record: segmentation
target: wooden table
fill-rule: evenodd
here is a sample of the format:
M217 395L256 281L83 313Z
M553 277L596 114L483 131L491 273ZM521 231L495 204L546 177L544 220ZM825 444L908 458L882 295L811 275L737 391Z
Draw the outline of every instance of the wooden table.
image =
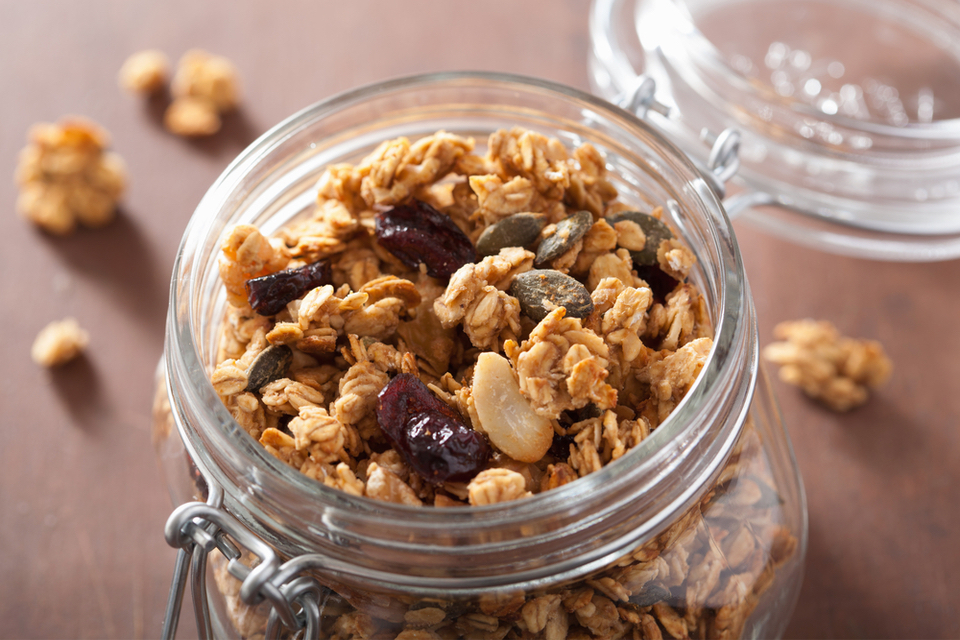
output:
M149 425L154 369L161 352L169 276L181 233L199 198L236 153L268 127L304 106L356 85L417 72L456 69L507 70L587 88L587 2L578 1L372 2L127 2L122 0L0 2L0 177L0 287L7 337L0 342L2 437L0 453L0 633L3 638L157 638L175 553L162 540L162 527L171 507L150 446ZM810 544L804 585L788 637L957 637L960 633L960 511L955 493L960 485L960 261L934 264L880 263L827 255L775 240L741 224L738 232L760 318L761 343L769 343L775 322L806 316L829 319L850 335L880 339L897 365L893 379L867 406L848 415L832 414L775 381L806 484L810 518ZM73 113L87 115L107 127L130 169L131 183L118 221L103 229L55 239L15 216L12 174L29 125ZM127 54L148 47L161 48L175 59L188 48L201 47L233 59L243 75L244 108L213 138L193 143L171 136L160 126L160 109L119 91L115 74ZM30 342L44 323L73 314L93 335L88 355L61 370L45 371L30 362ZM182 638L196 632L183 624Z

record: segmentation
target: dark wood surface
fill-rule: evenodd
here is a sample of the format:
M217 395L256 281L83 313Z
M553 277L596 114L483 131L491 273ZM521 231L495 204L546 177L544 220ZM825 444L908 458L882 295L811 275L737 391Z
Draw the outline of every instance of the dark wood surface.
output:
M0 638L157 638L175 553L163 543L162 527L171 507L149 442L149 415L154 369L160 355L170 270L183 228L202 194L237 152L275 122L315 101L354 86L409 73L454 69L517 71L587 89L587 2L576 1L372 2L219 2L33 1L0 0L0 291L6 336L0 343L2 440L0 446ZM741 225L738 232L759 314L762 344L769 342L775 323L807 316L832 320L844 333L882 340L897 367L891 382L866 406L847 415L832 414L774 381L803 475L809 500L810 540L805 582L787 637L960 637L960 510L956 496L960 481L960 263L890 264L827 255L778 241ZM84 114L107 127L130 169L131 183L118 220L106 228L54 239L15 216L12 173L30 123ZM157 46L175 59L188 48L200 47L232 58L243 76L244 107L211 139L193 143L171 136L159 125L160 107L121 93L115 74L128 53ZM41 370L30 361L29 345L44 323L73 314L93 334L88 354L60 371ZM182 638L196 632L181 624Z

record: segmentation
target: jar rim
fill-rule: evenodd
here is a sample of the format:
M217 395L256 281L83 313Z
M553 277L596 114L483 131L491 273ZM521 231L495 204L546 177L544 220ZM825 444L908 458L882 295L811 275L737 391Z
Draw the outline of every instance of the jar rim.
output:
M637 478L657 475L651 469L680 460L708 428L699 421L716 415L718 399L729 392L735 381L744 379L729 428L717 436L720 452L701 474L710 477L719 467L743 426L757 376L756 335L752 305L734 232L722 205L699 172L681 150L635 116L595 96L570 87L540 79L501 73L467 71L424 74L383 81L343 92L304 109L275 126L244 150L225 170L201 200L185 231L173 269L165 355L170 388L182 391L171 403L181 437L186 441L196 438L200 428L211 445L233 449L228 453L238 466L247 465L249 477L257 482L284 482L298 496L316 501L319 507L364 517L374 514L383 527L414 526L419 530L443 530L523 524L533 518L570 511L572 499L586 494L611 495ZM712 242L719 258L720 293L714 325L714 346L694 386L663 424L635 449L599 470L570 484L521 500L481 507L423 508L382 502L328 488L279 462L251 438L230 441L232 417L213 389L199 343L198 316L193 308L195 297L212 293L200 280L203 265L193 259L214 231L213 218L236 197L240 178L302 128L311 123L386 93L459 86L492 86L504 91L540 93L553 99L571 101L596 114L600 114L627 132L654 140L663 155L687 182L684 197L694 199L707 219ZM688 487L670 503L678 507L691 501L698 487ZM201 416L205 426L187 419L186 405ZM671 510L660 510L662 520L671 516ZM199 463L209 456L198 449ZM651 530L659 524L655 518L650 521ZM205 469L216 479L217 470Z

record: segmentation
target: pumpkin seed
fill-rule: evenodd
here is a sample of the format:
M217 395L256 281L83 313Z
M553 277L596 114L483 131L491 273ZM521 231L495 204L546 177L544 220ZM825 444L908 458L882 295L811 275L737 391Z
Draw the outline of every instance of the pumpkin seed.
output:
M480 256L497 255L501 249L511 247L528 247L534 243L546 223L545 215L538 213L519 213L510 216L486 228L477 240L476 249Z
M555 232L540 243L534 263L537 267L542 266L561 256L571 249L589 230L593 224L593 215L588 211L581 211L557 223Z
M652 215L636 211L623 211L612 215L607 218L608 223L612 226L621 221L628 220L634 222L640 226L646 237L646 243L643 249L639 251L629 251L635 265L657 265L657 252L661 242L674 237L673 233L667 225Z
M592 313L594 306L589 293L584 285L575 279L556 270L548 269L528 271L515 276L509 291L519 302L523 314L537 322L541 320L549 313L559 307L565 307L567 316L583 318Z
M284 377L293 359L293 351L286 345L271 345L258 354L247 371L248 381L246 391L257 391L263 386L277 379Z

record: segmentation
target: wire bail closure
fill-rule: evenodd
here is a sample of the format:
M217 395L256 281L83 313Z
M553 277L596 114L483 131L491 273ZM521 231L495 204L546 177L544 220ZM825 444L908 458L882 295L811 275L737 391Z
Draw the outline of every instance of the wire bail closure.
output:
M223 489L202 473L209 489L207 502L187 502L176 508L167 520L164 532L167 543L178 551L165 614L162 635L163 640L173 640L176 635L186 584L190 580L199 638L209 640L214 638L206 586L206 570L208 554L216 548L228 559L227 572L242 582L239 599L252 607L266 600L272 605L266 630L266 640L279 640L283 627L295 632L302 631L303 640L319 639L321 611L330 592L314 578L282 564L275 550L245 527L223 508ZM256 556L261 562L251 569L241 562L241 546Z
M721 200L726 197L726 183L736 174L740 166L739 150L740 142L740 132L733 128L726 128L718 135L705 128L701 131L700 139L711 147L705 166L699 159L688 156L702 174L712 189ZM656 82L651 76L639 75L631 88L615 98L613 102L622 108L632 113L663 134L670 138L648 115L651 111L669 119L676 115L676 110L656 100Z

